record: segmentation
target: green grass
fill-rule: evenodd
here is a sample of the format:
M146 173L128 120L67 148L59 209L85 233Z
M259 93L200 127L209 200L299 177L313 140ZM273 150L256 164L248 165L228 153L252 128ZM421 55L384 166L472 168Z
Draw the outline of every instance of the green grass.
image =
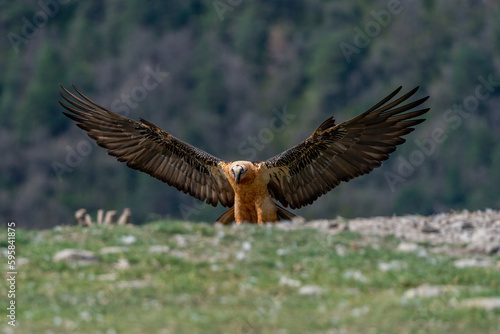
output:
M16 301L17 306L18 333L498 333L500 329L500 312L454 307L462 298L498 296L500 289L500 273L496 268L474 268L458 269L453 266L453 258L428 252L427 256L395 251L399 241L392 237L365 237L349 232L329 236L312 229L285 231L272 226L214 227L210 225L170 221L160 221L137 227L66 227L43 231L18 231L17 256L27 258L30 262L18 268ZM95 252L101 258L98 263L83 265L52 262L53 255L64 248L79 248ZM457 285L460 289L432 298L404 299L404 291L425 283L435 285ZM300 295L297 287L278 284L281 276L300 281L302 285L316 285L324 289L321 295ZM108 246L122 246L129 248L120 254L100 254L98 250ZM384 272L378 268L379 263L392 261L404 264L401 268ZM149 253L151 245L169 245L169 253ZM131 267L117 270L116 263L121 258L127 259ZM136 236L136 243L124 246L121 236ZM0 305L7 305L5 285L1 285ZM145 285L135 288L122 286L132 281L140 281ZM251 245L250 251L242 249L245 242ZM185 239L185 246L178 245L179 238ZM8 327L5 320L1 327ZM361 279L354 278L361 273Z

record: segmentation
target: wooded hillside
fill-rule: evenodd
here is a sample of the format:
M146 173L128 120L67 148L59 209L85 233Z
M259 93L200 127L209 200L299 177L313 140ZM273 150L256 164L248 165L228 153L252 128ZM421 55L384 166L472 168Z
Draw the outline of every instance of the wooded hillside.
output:
M224 208L213 209L142 173L131 170L108 155L62 114L57 101L59 84L69 87L73 84L103 106L134 119L145 118L178 137L222 159L262 160L277 154L306 138L323 120L332 115L342 122L364 111L400 85L407 91L420 84L419 98L430 94L428 117L384 165L371 174L342 185L312 205L296 212L308 218L369 216L411 213L428 214L456 209L500 208L500 5L493 1L297 1L250 1L234 0L208 1L94 1L44 0L37 2L23 0L4 5L0 13L0 162L0 220L17 220L18 226L43 227L74 222L73 212L83 206L89 211L131 208L135 224L165 215L196 221L214 221Z

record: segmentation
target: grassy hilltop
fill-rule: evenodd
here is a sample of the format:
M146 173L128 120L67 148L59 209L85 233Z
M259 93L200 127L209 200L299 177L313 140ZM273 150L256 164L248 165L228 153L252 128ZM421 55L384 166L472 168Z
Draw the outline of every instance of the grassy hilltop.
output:
M345 230L329 233L305 225L296 229L289 228L288 224L259 226L222 226L174 221L159 221L140 226L95 226L88 228L68 226L41 231L17 231L18 270L17 319L17 333L295 333L499 333L500 310L464 307L473 298L498 296L500 290L499 255L484 258L495 265L467 268L457 266L456 256L433 252L439 247L430 243L406 244L391 236L365 235ZM78 249L93 252L85 257L58 261L63 249ZM5 322L2 326L7 334L10 328ZM454 246L459 252L464 247Z

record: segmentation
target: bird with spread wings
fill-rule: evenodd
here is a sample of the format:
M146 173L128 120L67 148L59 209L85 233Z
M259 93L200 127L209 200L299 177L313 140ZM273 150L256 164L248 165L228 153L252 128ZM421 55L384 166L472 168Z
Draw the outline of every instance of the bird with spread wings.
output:
M395 99L401 88L397 89L371 108L353 119L336 125L334 116L327 119L304 141L280 154L265 161L254 162L246 161L224 161L175 137L146 120L135 121L106 109L94 102L73 86L77 95L60 86L65 93L59 93L67 103L59 102L69 112L63 112L111 155L126 163L128 167L144 172L198 199L214 206L219 204L231 208L216 220L226 224L247 222L259 224L291 219L295 216L283 207L295 209L308 205L337 186L342 181L346 182L356 177L369 173L387 159L397 146L406 141L401 137L415 130L414 126L424 121L420 116L426 113L430 108L417 109L428 97L410 102L406 101L417 92L418 87Z

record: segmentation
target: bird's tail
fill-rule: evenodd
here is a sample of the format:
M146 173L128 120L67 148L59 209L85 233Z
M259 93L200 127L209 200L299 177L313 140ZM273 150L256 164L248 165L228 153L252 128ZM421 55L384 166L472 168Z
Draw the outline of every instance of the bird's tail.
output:
M277 205L277 211L278 219L281 220L292 220L292 219L297 216L295 215L279 205Z
M234 210L234 206L233 206L223 214L215 221L224 224L230 224L234 222L235 221Z
M234 222L235 221L234 212L234 206L233 206L218 218L216 221L221 223L224 224L230 224ZM297 216L285 209L279 205L275 205L277 206L277 211L278 219L279 221L284 220L290 220Z

